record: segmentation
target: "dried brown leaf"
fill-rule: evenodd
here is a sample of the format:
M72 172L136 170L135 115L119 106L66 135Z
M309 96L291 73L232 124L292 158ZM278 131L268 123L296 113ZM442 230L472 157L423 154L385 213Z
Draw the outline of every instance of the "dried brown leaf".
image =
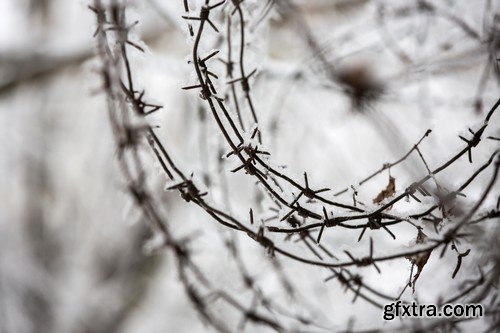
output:
M430 256L432 251L428 251L430 252L427 252L412 256L406 256L406 260L407 258L411 263L417 267L417 271L413 278L412 283L413 294L415 291L415 284L428 260ZM420 230L419 228L415 244L423 244L427 242L428 236L423 233L421 229Z
M376 198L373 199L373 203L377 203L378 204L382 202L383 200L392 196L395 194L395 178L391 177L389 178L389 182L386 187L386 188L379 193Z

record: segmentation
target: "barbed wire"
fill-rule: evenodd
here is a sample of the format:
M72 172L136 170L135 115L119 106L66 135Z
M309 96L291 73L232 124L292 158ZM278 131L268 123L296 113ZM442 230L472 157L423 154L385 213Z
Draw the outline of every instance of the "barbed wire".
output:
M243 233L267 250L271 257L280 256L308 265L326 268L339 283L354 294L353 302L360 298L377 307L382 307L383 302L400 298L388 295L365 283L361 275L351 272L350 268L372 267L380 273L378 263L400 259L414 259L441 248L441 258L449 246L456 251L458 260L453 277L459 272L463 258L471 251L459 252L457 244L469 235L463 228L498 216L498 209L488 212L480 212L496 181L500 162L498 151L494 152L488 161L469 176L458 189L444 194L429 190L425 183L433 179L440 188L434 176L446 170L466 154L472 164L472 152L480 143L492 117L500 104L500 99L492 106L479 129L471 132L469 138L460 137L466 145L434 169L429 167L419 146L430 130L404 155L393 163L388 163L358 183L358 187L389 169L404 162L415 151L426 166L427 174L416 180L401 192L387 198L374 209L358 203L354 193L353 204L328 198L323 194L330 188L312 189L306 171L303 185L272 166L271 154L261 148L263 140L251 92L250 78L258 72L255 68L248 75L245 66L246 30L244 1L234 0L224 8L227 36L227 60L221 59L226 65L226 76L231 89L232 101L238 120L234 120L225 99L218 94L215 83L220 77L210 69L210 61L219 54L219 49L201 56L200 43L208 26L217 34L220 30L211 18L212 12L220 9L226 0L212 4L206 0L196 15L192 13L187 0L183 2L189 33L194 39L191 63L195 71L197 82L182 89L199 90L201 99L207 106L230 150L225 157L238 159L240 165L230 171L235 172L243 171L258 182L279 208L270 211L276 216L265 221L287 222L292 228L284 228L261 223L258 227L251 208L249 224L214 206L205 199L210 190L202 192L192 177L181 170L145 117L160 110L162 106L146 102L144 91L137 90L133 78L133 71L127 49L131 47L141 51L140 47L129 39L128 34L135 24L128 25L125 17L126 5L117 0L104 7L100 0L95 0L91 9L96 15L98 26L96 33L97 47L102 64L103 89L107 96L110 122L117 144L119 161L129 192L155 230L164 236L164 244L175 256L180 279L191 302L202 318L219 332L231 332L210 308L210 302L199 290L207 290L204 294L223 301L241 314L239 329L243 330L247 321L260 324L279 332L299 331L315 323L281 310L257 285L246 268L233 241L227 245L235 260L242 282L255 295L251 305L246 306L235 297L213 286L200 267L195 263L189 250L190 239L175 238L146 184L147 174L139 151L144 138L166 176L176 183L166 189L178 192L187 203L196 205L223 226ZM440 238L428 240L430 244L416 244L414 249L376 256L377 247L371 237L367 256L358 257L345 249L343 255L326 248L320 241L326 228L363 229L357 241L361 240L366 230L383 230L396 240L396 236L387 226L408 222L420 232L422 221L432 221ZM458 222L447 219L450 225L443 233L435 227L446 218L457 197L482 171L493 168L493 174L480 198ZM411 198L421 204L417 192L423 197L434 196L440 203L424 208L423 212L405 216L387 213L389 209L403 200ZM267 233L285 233L287 238L296 237L316 259L294 253L277 244ZM239 18L239 78L234 78L231 32L232 17L236 12ZM283 317L292 318L302 323L299 328L284 327L277 319L257 311L260 304L269 313L281 313ZM237 81L254 123L248 136L244 135L247 129L238 97ZM450 298L456 300L471 294L479 285ZM297 195L287 192L281 181L299 191ZM311 229L319 229L317 237L311 236ZM345 222L367 220L361 224L349 224ZM441 210L441 218L432 214L437 209ZM414 262L408 285L415 284L416 277L411 283ZM336 193L332 198L349 191L345 189ZM319 212L314 210L315 203L320 203ZM321 221L314 223L305 223L309 220ZM474 220L478 212L483 216ZM283 276L283 272L277 270L276 274Z

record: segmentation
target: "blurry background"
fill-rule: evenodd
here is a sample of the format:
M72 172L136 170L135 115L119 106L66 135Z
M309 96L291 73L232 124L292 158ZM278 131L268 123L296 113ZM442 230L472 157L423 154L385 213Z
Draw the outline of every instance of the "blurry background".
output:
M175 267L167 253L146 254L143 248L150 234L127 194L115 161L116 149L110 132L94 48L95 18L86 1L44 0L0 0L0 138L3 143L0 155L0 332L203 332L204 327L189 304L177 279ZM342 0L295 1L303 17L289 14L287 1L277 1L267 13L267 1L248 1L253 32L249 39L248 68L259 68L253 90L264 139L276 165L287 165L287 172L299 180L304 169L315 188L330 187L335 191L355 183L385 164L403 155L430 128L434 132L421 146L427 160L434 167L457 151L461 144L456 135L466 131L467 126L479 124L498 97L500 42L499 1L398 1ZM182 1L138 0L130 3L129 21L140 20L133 37L147 46L147 53L133 53L132 59L138 85L146 89L149 98L165 107L151 118L178 162L212 190L212 200L244 219L250 206L257 207L263 215L268 205L248 177L228 172L235 165L226 165L212 151L222 152L223 145L212 119L206 115L194 92L181 91L181 87L192 83L191 66L186 63L191 46L187 43ZM215 282L238 292L237 271L221 241L228 233L173 193L162 192L166 179L158 175L158 166L151 162L151 177L179 235L198 234L197 250ZM282 261L303 294L303 302L328 327L345 328L350 321L356 330L382 324L381 311L360 300L352 304L352 294L345 294L337 282L324 283L327 272ZM432 302L446 289L456 258L452 256L441 261L431 258L417 285L418 300ZM246 261L271 295L286 301L272 275L263 250L241 236ZM410 263L401 261L399 265L388 263L383 265L383 277L368 271L365 278L385 282L378 287L396 295L406 283ZM422 164L410 163L391 172L400 191L417 176L425 173ZM323 242L338 250L352 246L366 249L366 243L355 243L358 234L325 234ZM455 187L473 170L465 158L439 179L444 183ZM369 203L387 183L387 173L364 186L359 200ZM384 233L373 237L389 249L412 241L414 234L400 226L397 246ZM474 154L474 168L487 161L495 142L485 142ZM477 198L489 175L483 175L466 190L470 200ZM499 136L498 114L487 135ZM223 65L215 63L213 67L223 74ZM317 42L311 47L310 34Z

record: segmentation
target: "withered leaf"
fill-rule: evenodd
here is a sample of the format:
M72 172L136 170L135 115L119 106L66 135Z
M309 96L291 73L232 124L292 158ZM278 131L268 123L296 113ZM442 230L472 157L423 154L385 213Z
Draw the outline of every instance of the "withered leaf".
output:
M384 190L383 190L378 194L376 198L373 199L373 203L377 203L378 204L383 201L383 200L392 196L395 194L395 178L391 177L389 177L389 182Z
M417 267L417 271L412 280L412 284L413 294L415 291L415 284L428 260L430 256L432 251L428 251L430 252L425 252L417 255L404 257L409 260L411 263ZM427 242L428 237L423 232L419 227L415 244L423 244Z

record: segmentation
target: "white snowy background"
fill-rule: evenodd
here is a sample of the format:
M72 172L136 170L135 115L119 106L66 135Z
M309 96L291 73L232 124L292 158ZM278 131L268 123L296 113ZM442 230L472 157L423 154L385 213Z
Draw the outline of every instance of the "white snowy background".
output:
M50 0L0 0L0 228L0 332L205 332L206 328L190 305L177 278L175 264L167 253L145 254L143 246L150 234L125 190L115 159L116 150L109 126L104 95L100 91L99 63L94 57L95 18L86 1ZM437 166L463 147L457 135L466 133L468 126L478 126L498 97L499 72L490 64L486 85L478 87L492 51L486 40L495 27L494 18L500 8L498 1L434 1L435 6L463 20L479 34L480 40L474 39L450 19L427 13L415 13L397 17L389 15L412 1L296 1L324 52L337 71L362 68L384 87L384 93L360 112L338 86L327 82L294 23L273 10L249 37L247 68L259 68L252 90L266 148L271 152L273 165L287 165L286 172L300 181L305 170L314 188L330 187L333 192L354 184L375 170L405 154L429 128L433 131L420 148L430 166ZM165 107L149 118L180 166L201 182L210 175L211 201L246 221L251 206L259 217L267 217L269 204L250 177L229 172L237 164L223 164L228 189L226 198L218 173L218 153L223 141L208 111L202 124L199 115L200 101L195 91L182 91L181 87L193 83L192 68L188 63L191 44L187 40L182 1L138 0L130 3L129 21L140 20L140 24L134 31L135 40L148 45L146 54L130 51L137 85L146 90L148 98ZM337 281L322 282L330 274L325 270L282 259L282 265L299 292L299 304L290 304L291 310L315 314L315 321L332 329L367 329L395 324L382 321L382 311L359 299L352 304L353 293L345 293ZM196 234L194 253L215 283L246 298L237 269L224 245L224 239L232 234L175 194L163 191L166 181L158 166L151 161L150 176L177 236ZM402 298L430 303L456 289L460 281L477 276L474 257L481 254L473 251L455 281L450 279L457 258L450 253L441 260L433 253L418 281L415 295L408 289ZM358 231L326 230L321 243L338 254L345 248L362 257L368 247L368 235L373 237L379 255L406 248L416 236L415 229L400 224L391 229L399 238L394 242L385 231L371 231L357 244ZM246 263L265 291L281 304L290 303L270 267L265 251L242 234L237 239ZM390 294L399 294L408 279L410 263L403 259L380 264L380 276L372 267L361 269L367 282ZM496 142L484 141L474 153L472 167L464 157L437 179L453 189L490 157ZM415 154L408 162L391 170L398 192L426 172ZM368 204L387 183L387 171L361 187L359 200ZM485 172L467 190L466 208L478 198L491 173ZM499 114L495 115L486 135L500 135ZM408 214L416 209L411 203L394 206L393 213ZM221 307L220 316L236 324L239 319ZM403 49L411 60L404 63L393 48ZM213 61L214 71L225 77L223 64ZM383 4L388 14L382 27L379 9ZM257 14L267 1L251 1ZM291 242L282 244L300 252L304 248ZM203 50L210 51L213 45L208 37ZM259 326L248 325L247 332L259 332ZM339 198L350 203L351 192ZM479 95L482 100L482 108L475 107ZM484 328L482 322L470 324ZM424 231L432 235L432 226Z

